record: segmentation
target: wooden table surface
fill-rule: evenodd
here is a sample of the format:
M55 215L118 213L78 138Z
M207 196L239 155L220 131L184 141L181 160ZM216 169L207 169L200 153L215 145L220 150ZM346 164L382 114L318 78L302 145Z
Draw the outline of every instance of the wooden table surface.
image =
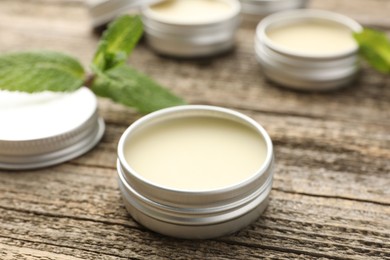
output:
M140 115L132 110L103 99L99 101L100 112L107 124L106 132L100 144L90 152L69 162L53 167L35 171L0 171L0 259L191 259L256 259L260 258L287 259L297 258L306 259L390 259L390 77L379 74L365 66L357 82L348 88L326 93L302 93L277 87L265 80L255 59L253 47L254 26L244 23L238 32L236 50L229 54L211 59L194 61L169 59L156 56L143 43L138 46L129 61L134 67L150 75L193 104L211 104L235 109L252 117L266 128L274 142L276 159L274 183L268 208L262 217L249 227L235 234L217 239L198 241L173 239L149 231L135 222L127 213L121 200L117 184L115 167L117 142L124 130ZM80 58L86 66L90 61L97 43L97 37L91 33L87 11L81 0L0 0L0 52L42 48L63 51ZM364 25L379 28L390 33L390 0L312 0L309 7L332 10L348 15Z

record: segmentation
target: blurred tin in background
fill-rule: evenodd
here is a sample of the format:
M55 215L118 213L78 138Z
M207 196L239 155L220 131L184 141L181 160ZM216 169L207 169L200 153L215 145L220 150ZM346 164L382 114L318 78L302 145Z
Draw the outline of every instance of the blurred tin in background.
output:
M343 15L327 11L303 9L286 11L273 14L263 19L259 24L256 31L255 42L256 57L262 67L264 75L274 82L287 87L302 90L313 90L317 91L334 89L350 84L355 78L359 69L358 47L353 38L353 32L359 32L362 27L355 21ZM280 34L273 38L275 32Z
M155 51L160 54L178 57L201 57L213 55L224 52L233 48L235 32L238 28L240 21L240 4L238 0L188 0L184 1L176 0L168 0L146 7L142 9L142 18L147 41L150 47Z
M91 24L93 28L98 28L105 25L110 22L118 16L122 14L139 14L139 8L142 6L158 2L160 0L87 0L86 4L91 18Z

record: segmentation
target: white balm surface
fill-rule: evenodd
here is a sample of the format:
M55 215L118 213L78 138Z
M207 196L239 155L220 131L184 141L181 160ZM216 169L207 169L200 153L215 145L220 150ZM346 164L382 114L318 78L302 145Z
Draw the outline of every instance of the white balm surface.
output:
M125 146L125 158L129 165L143 178L159 186L182 190L197 191L221 188L239 183L254 175L260 168L266 157L266 144L260 135L251 128L231 120L206 117L187 117L189 118L172 119L157 123L136 132L127 142Z
M232 13L233 9L228 3L222 0L167 0L160 3L151 6L150 8L151 14L158 19L164 21L174 23L194 24L201 23L206 23L216 21L228 17Z
M94 94L86 88L82 88L72 93L60 93L46 92L31 94L19 92L0 91L0 140L18 141L39 139L53 136L65 133L78 127L84 123L95 112L97 103Z
M330 55L335 53L339 53L353 49L357 47L352 35L352 31L344 26L334 23L322 21L308 21L304 22L299 22L276 27L274 28L270 28L266 33L268 37L273 43L290 51L313 55Z

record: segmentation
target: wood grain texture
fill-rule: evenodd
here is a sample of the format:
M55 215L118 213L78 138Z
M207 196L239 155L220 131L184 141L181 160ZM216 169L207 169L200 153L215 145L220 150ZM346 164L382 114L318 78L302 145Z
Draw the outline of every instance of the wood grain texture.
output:
M247 259L390 259L390 77L379 74L364 65L359 80L349 87L328 93L305 93L288 90L274 85L265 79L254 57L253 46L254 24L243 23L238 33L236 50L225 55L204 60L178 60L157 56L142 42L136 49L129 61L131 65L155 78L191 103L218 105L232 108L249 115L265 127L274 142L277 161L273 188L269 206L262 217L244 230L218 239L199 241L173 239L149 231L135 222L127 213L123 206L117 184L115 167L117 142L125 129L140 116L132 110L103 99L99 100L100 112L107 124L106 133L98 146L87 154L64 164L41 170L16 172L0 170L0 259ZM63 51L79 58L85 66L89 63L97 43L97 36L90 32L88 13L82 0L2 0L0 4L0 52L42 48ZM379 28L390 34L390 0L312 0L309 7L336 11L352 17L364 25Z

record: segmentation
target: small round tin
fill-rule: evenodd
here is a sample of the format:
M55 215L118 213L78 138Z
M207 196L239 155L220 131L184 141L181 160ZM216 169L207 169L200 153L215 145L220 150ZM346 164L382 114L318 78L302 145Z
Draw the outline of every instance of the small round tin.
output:
M16 92L0 91L0 117L1 121L0 136L0 168L16 170L41 168L61 163L79 156L93 148L100 140L104 132L104 121L98 116L96 96L88 89L84 87L72 93L55 93L47 92L32 94Z
M111 21L116 17L122 14L130 13L134 13L138 14L139 8L146 5L158 2L159 0L87 0L86 4L88 8L91 19L92 27L97 28Z
M272 185L273 173L273 147L270 137L262 127L252 119L235 111L218 107L198 105L187 105L164 109L150 114L136 121L126 130L119 141L117 169L119 178L119 187L127 210L136 221L148 228L159 233L175 237L191 239L204 239L216 237L231 233L243 228L257 219L268 205L268 200ZM266 149L265 159L258 170L253 174L239 182L220 188L205 190L190 190L167 187L151 181L135 171L126 159L125 150L127 144L137 131L142 131L161 122L174 119L183 119L196 116L228 120L241 124L255 131L257 136L264 141Z
M304 8L307 4L308 0L240 0L242 8L240 12L244 15L244 19L258 23L261 19L273 13L287 10L294 9Z
M235 33L238 28L240 21L240 4L238 0L217 0L229 6L230 10L226 15L217 18L210 15L209 19L202 21L201 20L190 22L187 21L181 22L163 18L156 14L151 8L154 5L143 8L141 12L147 43L153 50L160 54L169 56L189 58L209 56L225 52L233 48L235 40L234 39ZM168 1L163 1L155 5L163 4Z
M261 66L266 77L278 84L295 89L320 91L333 89L348 85L354 80L359 68L358 48L357 43L348 49L338 52L319 54L314 54L307 52L303 52L293 51L280 45L274 43L267 35L268 30L279 27L296 23L327 23L339 26L350 31L352 40L352 33L361 30L361 26L353 20L345 16L328 11L318 10L303 9L299 10L286 11L273 14L265 18L258 24L255 39L255 47L256 57Z

